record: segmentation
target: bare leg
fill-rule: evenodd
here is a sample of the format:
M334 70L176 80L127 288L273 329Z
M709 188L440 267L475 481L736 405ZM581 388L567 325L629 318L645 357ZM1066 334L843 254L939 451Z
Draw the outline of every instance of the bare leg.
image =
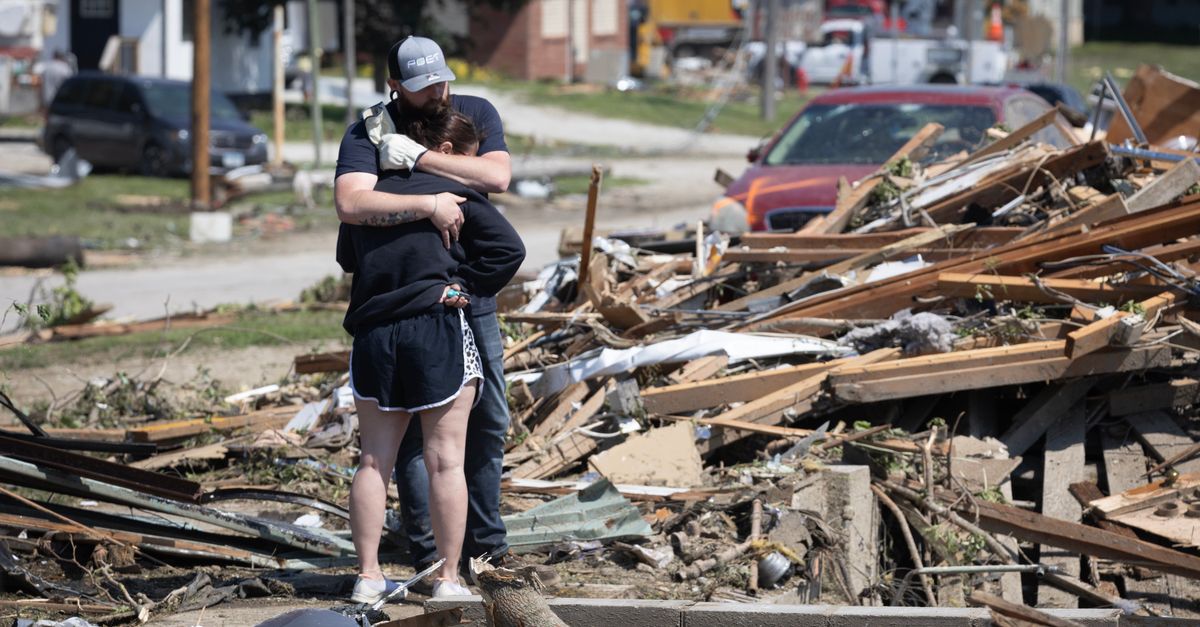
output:
M350 518L353 540L359 560L360 576L367 579L383 579L383 574L379 564L378 553L385 517L387 486L392 473L399 445L406 431L410 417L409 413L382 411L374 401L356 400L359 423L361 456L358 469L355 474L350 491Z
M469 413L476 393L477 383L473 382L465 386L454 401L440 408L421 412L422 428L424 436L424 459L430 482L430 510L435 542L439 556L447 559L435 577L457 583L467 515L467 491L464 473L465 443Z

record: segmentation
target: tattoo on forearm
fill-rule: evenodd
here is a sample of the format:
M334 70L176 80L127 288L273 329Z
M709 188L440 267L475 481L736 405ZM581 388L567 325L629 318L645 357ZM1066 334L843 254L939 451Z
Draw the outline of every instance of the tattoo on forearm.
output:
M360 224L368 226L391 226L415 221L419 218L414 211L410 210L395 212L391 212L385 215L374 215L365 217Z

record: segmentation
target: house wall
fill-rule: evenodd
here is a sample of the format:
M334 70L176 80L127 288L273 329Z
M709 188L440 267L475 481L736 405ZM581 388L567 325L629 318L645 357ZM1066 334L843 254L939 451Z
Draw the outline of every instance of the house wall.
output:
M70 0L58 0L55 4L56 10L55 29L52 33L46 34L43 40L42 59L49 59L56 50L69 51L70 47Z
M158 77L163 74L162 36L162 21L161 0L120 0L119 31L122 37L135 37L139 39L138 52L138 74Z
M568 36L574 36L573 78L583 78L593 53L622 54L627 49L628 31L625 4L622 0L532 0L514 14L483 8L476 8L471 20L472 50L468 55L469 61L523 80L553 79L568 80Z

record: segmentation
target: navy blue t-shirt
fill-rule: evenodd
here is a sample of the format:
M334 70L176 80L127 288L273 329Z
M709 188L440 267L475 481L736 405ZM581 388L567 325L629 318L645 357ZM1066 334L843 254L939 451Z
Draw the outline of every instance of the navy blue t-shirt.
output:
M450 105L455 110L471 119L483 139L476 155L482 155L496 151L508 151L504 136L503 126L498 112L488 100L475 96L450 94ZM348 127L340 144L335 176L351 172L362 172L380 176L378 149L367 136L364 121L360 119ZM494 313L496 309L494 297L474 296L471 300L470 312L476 316ZM393 100L386 107L394 122L399 118L398 108Z
M450 94L451 107L471 119L483 138L476 155L482 155L496 151L508 151L501 119L494 106L486 99L474 96ZM362 172L379 175L378 150L367 135L364 122L360 120L348 127L340 146L336 169L336 176L351 172ZM394 101L386 106L394 121L400 116Z

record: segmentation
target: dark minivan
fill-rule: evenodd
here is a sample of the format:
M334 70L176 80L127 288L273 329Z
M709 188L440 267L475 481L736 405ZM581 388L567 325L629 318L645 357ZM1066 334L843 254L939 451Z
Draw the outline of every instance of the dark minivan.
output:
M134 170L146 175L159 176L191 173L191 83L183 81L110 75L99 73L81 73L65 82L58 91L48 111L42 142L43 149L56 160L71 147L79 156L97 166ZM210 151L210 169L220 172L243 166L264 163L267 159L267 135L249 124L228 97L217 91L211 94Z

